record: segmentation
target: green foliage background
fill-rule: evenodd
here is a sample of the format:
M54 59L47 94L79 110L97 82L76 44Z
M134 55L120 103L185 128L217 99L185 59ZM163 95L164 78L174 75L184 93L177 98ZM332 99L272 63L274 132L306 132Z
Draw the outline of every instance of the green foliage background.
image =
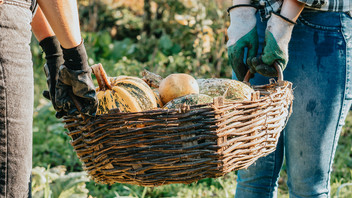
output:
M118 1L110 0L101 1L93 0L86 1L80 0L79 5L82 33L89 58L89 64L102 63L107 72L111 76L125 75L140 76L140 72L145 68L163 76L176 72L189 73L196 77L231 77L231 68L227 65L226 42L226 29L228 25L228 20L225 1L199 0L185 0L181 1L167 0L144 0L146 6L135 4L144 2L140 0L133 0L134 6L123 0ZM124 184L100 185L90 181L82 170L81 164L69 143L70 139L65 133L62 123L54 117L55 113L50 103L41 96L42 91L46 88L46 79L43 71L44 57L35 38L31 45L33 55L35 86L35 102L33 134L33 193L33 197L169 197L233 197L236 185L236 174L232 173L222 178L214 179L205 179L189 185L170 185L153 188L146 188ZM342 183L352 183L352 150L351 146L352 138L352 117L349 116L341 136L335 159L331 181L332 195L335 195L338 188ZM285 183L286 175L284 165L279 182L280 186L279 197L288 197L288 190ZM348 186L340 190L340 197L351 197L352 188Z

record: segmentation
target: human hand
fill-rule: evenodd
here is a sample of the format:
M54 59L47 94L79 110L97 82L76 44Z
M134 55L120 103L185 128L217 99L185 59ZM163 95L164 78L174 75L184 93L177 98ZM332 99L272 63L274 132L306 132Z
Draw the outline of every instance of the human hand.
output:
M249 68L247 66L244 62L244 52L245 48L248 48L248 53L247 58L251 59L255 57L257 53L258 47L258 38L256 26L256 18L255 14L257 10L256 8L249 5L239 5L238 7L234 7L229 11L231 22L227 32L229 39L227 43L228 51L229 62L235 73L238 80L243 81L244 78Z
M98 102L97 100L94 83L93 83L91 75L91 70L87 62L87 57L85 49L83 43L77 47L70 49L63 49L63 51L65 62L59 69L55 92L55 102L57 107L57 111L63 111L64 114L55 115L59 118L66 115L76 115L80 113L87 115L94 116L96 111ZM76 107L70 95L72 94L77 97L78 100L83 108L79 112Z
M43 91L43 96L52 102L53 107L57 110L59 115L63 113L63 112L58 111L55 101L55 90L58 71L58 69L64 62L62 51L60 45L60 44L57 39L56 36L51 36L46 38L39 42L39 44L42 48L45 54L46 63L45 63L44 67L44 71L47 78L47 82L48 90Z
M64 115L76 115L82 113L88 115L94 116L96 111L97 105L97 101L95 89L91 76L91 72L90 68L81 70L72 70L68 68L63 64L59 69L58 76L58 80L56 86L55 99L58 109L64 111L65 113ZM75 96L77 96L79 101L83 107L79 113L74 103L70 95L71 93ZM58 117L57 113L57 117L60 118L63 116L61 113Z
M265 76L270 77L277 77L277 72L273 65L276 61L283 71L285 69L288 61L288 44L291 38L292 31L295 23L286 18L273 13L267 24L265 35L265 43L262 55L258 58L259 57L249 58L247 59L247 63L250 67L255 69L255 71Z

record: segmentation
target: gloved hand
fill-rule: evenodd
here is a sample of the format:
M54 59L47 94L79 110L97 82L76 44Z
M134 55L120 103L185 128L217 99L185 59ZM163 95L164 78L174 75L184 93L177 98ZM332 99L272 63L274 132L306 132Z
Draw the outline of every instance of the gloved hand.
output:
M49 100L51 100L53 106L57 111L58 109L55 102L55 90L58 71L58 69L64 62L63 56L59 41L57 40L56 36L51 36L53 37L48 37L39 42L39 44L45 53L46 64L44 66L44 71L46 75L47 79L47 83L48 89L43 92L43 96ZM62 112L58 111L57 114L62 114L65 112Z
M277 72L273 65L274 62L276 61L283 71L285 69L288 61L288 45L291 38L292 31L295 23L279 15L272 13L272 14L267 24L265 35L265 45L263 50L263 54L258 58L256 57L251 59L247 59L247 63L253 68L255 68L255 71L265 76L272 77L277 77Z
M249 68L248 68L244 62L244 52L245 48L248 48L248 53L247 58L251 59L256 56L258 48L258 38L256 26L256 18L255 14L257 10L256 8L250 5L246 6L241 5L241 6L233 8L229 11L231 23L227 31L228 37L229 39L227 43L228 51L229 62L235 73L238 80L243 81L244 78Z
M58 76L55 93L55 99L56 105L59 111L63 111L66 113L64 115L75 115L79 114L79 113L70 95L71 94L75 95L82 106L81 113L92 116L94 116L96 111L98 102L97 99L95 89L91 76L91 70L88 64L86 51L83 42L79 46L69 49L63 49L63 56L65 61L63 65L61 65L58 72ZM57 115L60 119L63 115Z

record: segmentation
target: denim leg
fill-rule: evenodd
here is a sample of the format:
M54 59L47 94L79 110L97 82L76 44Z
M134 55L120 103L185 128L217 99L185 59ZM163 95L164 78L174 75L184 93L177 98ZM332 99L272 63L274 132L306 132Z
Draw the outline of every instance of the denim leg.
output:
M352 47L352 22L351 17L344 13L320 12L305 9L293 31L292 37L289 47L289 62L284 74L284 79L293 82L294 92L293 113L285 129L282 145L280 141L275 153L284 149L287 166L290 197L329 197L330 176L333 159L337 144L339 135L352 101L352 71L351 67ZM267 157L258 159L255 165L238 172L238 188L236 192L236 197L264 197L275 188L272 182L277 180L278 175L274 174L271 180L264 174L274 170L278 163L273 163L276 159L271 157L276 154L271 154ZM266 84L268 79L257 74L250 84ZM263 31L265 27L265 23L259 23L258 28L260 44L263 45ZM277 196L273 193L272 197Z
M235 198L266 198L277 197L277 193L278 181L279 175L283 160L283 137L281 134L276 150L272 153L259 159L247 169L239 170L237 175L238 177L237 182L236 193Z
M286 127L286 131L284 143L288 175L288 184L290 192L290 197L329 197L331 167L340 132L351 104L351 54L352 21L345 13L328 13L312 11L303 12L299 21L294 30L292 39L290 43L290 62L285 73L286 80L293 81L295 98L293 108L293 113Z
M6 0L5 3L0 5L0 198L25 198L29 196L30 180L30 176L32 164L32 126L33 104L33 71L29 44L31 39L31 28L30 23L32 18L32 14L29 8L31 3L18 1L16 5L12 4Z

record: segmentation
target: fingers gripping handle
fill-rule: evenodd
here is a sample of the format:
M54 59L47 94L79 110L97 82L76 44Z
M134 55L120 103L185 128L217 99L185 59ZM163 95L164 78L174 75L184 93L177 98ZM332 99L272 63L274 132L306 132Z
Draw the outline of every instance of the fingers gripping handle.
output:
M283 72L279 64L275 61L274 64L273 64L278 74L278 82L282 82L283 80ZM249 69L245 77L244 78L244 82L249 82L249 80L252 74Z
M76 96L71 92L69 92L69 95L72 100L74 103L78 111L81 115L84 120L86 119L86 115L82 113L82 109L83 109L81 104L78 100Z

